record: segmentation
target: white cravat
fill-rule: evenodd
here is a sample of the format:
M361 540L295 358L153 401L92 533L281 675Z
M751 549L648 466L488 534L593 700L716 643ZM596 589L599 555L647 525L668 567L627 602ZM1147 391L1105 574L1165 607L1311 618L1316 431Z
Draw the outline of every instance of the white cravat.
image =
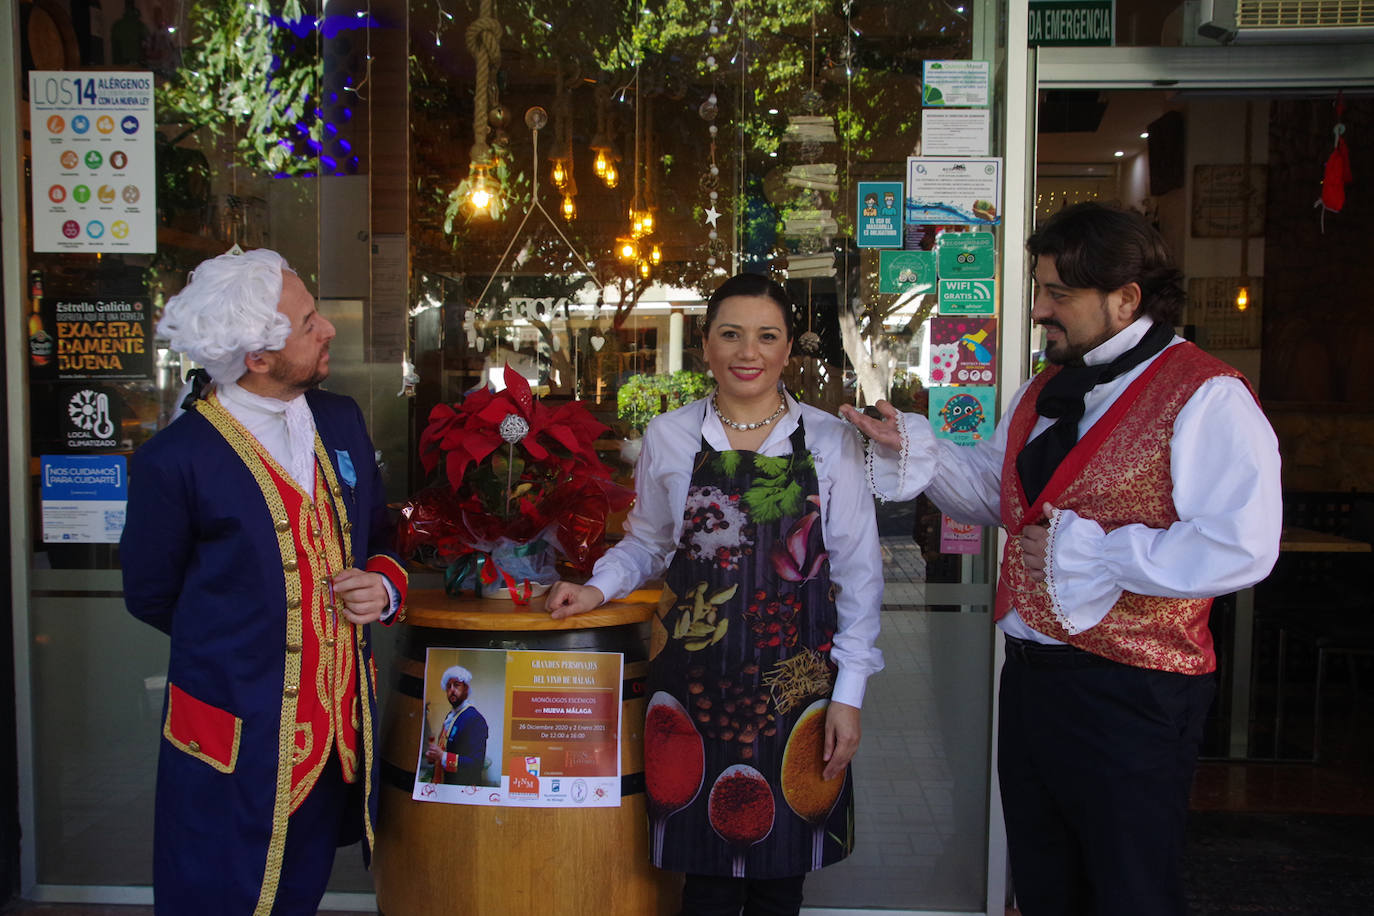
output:
M307 494L313 494L315 461L314 444L316 430L313 416L303 393L288 402L258 395L244 389L235 382L225 384L217 383L216 390L224 408L252 434L278 464L285 469Z

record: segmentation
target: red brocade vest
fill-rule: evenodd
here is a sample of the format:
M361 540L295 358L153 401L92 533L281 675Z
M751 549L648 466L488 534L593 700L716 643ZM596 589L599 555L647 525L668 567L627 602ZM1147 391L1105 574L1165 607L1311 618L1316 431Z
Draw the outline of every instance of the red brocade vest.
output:
M1216 665L1208 621L1212 599L1180 599L1124 592L1099 624L1071 636L1055 615L1047 583L1029 578L1018 534L1024 525L1044 521L1038 508L1047 502L1095 521L1107 532L1133 522L1162 530L1180 519L1172 502L1171 443L1176 415L1204 381L1219 376L1244 377L1232 368L1187 342L1166 348L1086 432L1056 470L1031 511L1015 463L1037 421L1036 396L1060 367L1045 369L1029 385L1010 420L1001 484L1002 521L1008 532L996 598L996 620L1014 608L1027 625L1042 634L1112 660L1132 666L1190 674L1210 673Z
M355 639L356 628L339 613L330 591L331 576L351 564L344 554L342 533L329 484L316 461L314 494L320 498L310 499L259 446L258 456L281 497L293 538L300 593L288 596L288 653L299 656L300 672L295 700L294 733L291 749L291 811L295 811L315 784L332 748L336 747L344 781L351 783L358 781L360 716Z

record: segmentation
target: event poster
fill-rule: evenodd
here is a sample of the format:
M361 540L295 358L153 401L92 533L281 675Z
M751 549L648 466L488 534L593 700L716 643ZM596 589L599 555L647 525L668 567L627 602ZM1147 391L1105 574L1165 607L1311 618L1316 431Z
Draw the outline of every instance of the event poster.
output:
M858 182L858 194L857 245L862 248L900 248L902 244L902 182Z
M930 387L929 392L929 416L932 427L937 437L950 440L962 445L973 445L992 436L995 419L995 386L971 386L967 387Z
M910 157L907 161L907 178L905 220L908 224L965 225L991 225L1000 222L1001 170L1002 159L995 157L941 158L935 157Z
M122 455L96 456L44 455L40 457L42 538L45 543L118 543L124 527L127 498L127 479L126 458Z
M995 318L980 316L942 316L930 318L930 361L929 378L931 386L964 385L990 385L994 383L997 335Z
M977 554L981 551L982 527L978 525L959 522L947 515L941 514L940 554Z
M935 253L931 251L911 250L881 250L879 254L879 293L926 293L935 291L936 273Z
M440 648L427 650L424 684L424 716L413 799L455 804L531 807L615 807L621 805L620 725L623 658L621 653Z
M154 76L152 72L98 71L31 71L29 85L32 163L33 245L34 252L96 252L155 253L157 249L154 99Z

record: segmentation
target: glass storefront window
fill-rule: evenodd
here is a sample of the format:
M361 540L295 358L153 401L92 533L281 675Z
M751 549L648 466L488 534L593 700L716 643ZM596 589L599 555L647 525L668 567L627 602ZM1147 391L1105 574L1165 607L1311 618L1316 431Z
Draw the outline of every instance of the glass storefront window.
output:
M887 397L908 411L928 410L934 293L883 291L878 250L856 244L860 181L904 182L907 157L922 153L922 65L929 60L989 61L989 156L1003 156L1005 7L991 0L858 3L778 0L632 5L573 2L277 3L219 0L172 6L129 0L119 10L61 2L62 49L32 47L26 68L151 72L156 90L156 252L140 254L47 253L25 238L25 267L41 284L35 314L51 322L57 302L100 299L139 302L145 351L124 369L33 366L28 370L30 588L29 607L37 883L140 887L150 880L153 769L159 737L166 640L123 612L114 543L57 543L45 537L38 471L44 455L76 452L65 431L93 398L106 406L115 433L85 454L126 457L173 418L186 364L152 333L161 308L198 262L234 246L276 248L295 267L337 329L329 387L359 400L380 453L390 498L398 504L427 483L415 448L430 411L514 366L553 401L582 398L612 430L604 444L635 435L616 398L631 379L704 369L699 321L712 288L736 271L765 272L786 283L797 304L798 352L784 378L797 397L826 409ZM941 554L939 514L926 504L883 507L880 521L887 564L883 644L889 668L871 687L859 773L860 853L810 883L814 905L872 908L982 910L985 905L989 756L991 535L976 554ZM91 784L89 761L70 751L73 734L99 748L116 790ZM370 882L345 851L334 889L367 892ZM897 245L930 251L940 227L908 226ZM377 652L383 682L391 676L385 636Z

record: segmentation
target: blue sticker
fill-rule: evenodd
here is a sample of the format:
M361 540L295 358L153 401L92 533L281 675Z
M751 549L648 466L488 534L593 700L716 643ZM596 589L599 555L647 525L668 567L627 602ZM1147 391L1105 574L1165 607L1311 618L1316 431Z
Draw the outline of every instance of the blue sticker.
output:
M345 450L336 450L336 457L339 470L344 482L351 487L356 485L357 479L355 470L349 453Z

